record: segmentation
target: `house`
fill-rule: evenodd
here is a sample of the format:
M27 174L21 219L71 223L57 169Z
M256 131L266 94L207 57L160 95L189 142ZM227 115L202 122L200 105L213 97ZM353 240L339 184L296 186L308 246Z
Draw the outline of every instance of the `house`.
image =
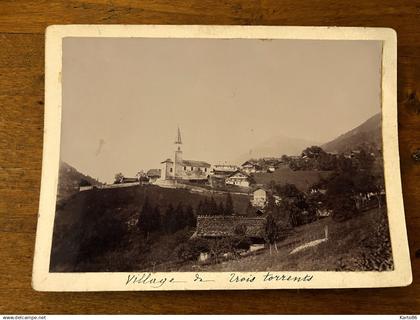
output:
M251 160L244 162L241 166L241 170L247 174L250 174L258 172L262 169L260 165L259 165L255 162Z
M309 193L312 195L319 194L323 194L324 196L327 192L327 189L322 188L320 187L314 186L309 189Z
M164 166L162 166L160 180L176 180L201 181L208 180L210 173L211 165L205 161L191 160L187 160L183 159L183 153L181 149L182 142L180 129L178 127L178 133L177 138L175 142L176 148L174 155L174 159L169 158L160 163Z
M229 164L215 164L213 167L212 173L216 175L229 175L234 172L236 172L239 168L238 166Z
M265 189L259 188L254 191L253 194L251 202L254 207L257 207L264 208L267 202L267 193Z
M147 171L146 175L150 183L154 183L155 181L161 177L161 169L151 169Z
M127 183L135 183L139 182L138 178L136 177L134 178L122 177L122 179L120 179L120 183L124 184Z
M281 197L277 195L273 195L274 201L274 202L276 205L280 205L282 200L282 199Z
M317 217L321 218L331 216L333 212L334 211L324 208L319 208L321 209L317 209L316 212Z
M93 186L91 185L87 185L85 186L81 186L79 187L79 191L85 191L93 189Z
M246 174L240 171L236 171L227 177L225 181L226 185L233 185L243 187L249 187L251 180L250 182L250 177Z

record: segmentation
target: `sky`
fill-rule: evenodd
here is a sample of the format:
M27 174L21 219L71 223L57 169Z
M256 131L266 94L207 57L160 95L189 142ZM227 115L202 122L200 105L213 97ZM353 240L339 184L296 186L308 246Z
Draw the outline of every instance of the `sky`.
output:
M63 68L62 73L63 95L61 144L61 159L80 171L104 182L112 182L115 173L120 172L127 176L134 176L140 169L160 168L160 161L173 156L178 125L182 134L184 159L204 160L211 163L233 162L238 156L274 137L286 137L302 139L321 144L329 141L357 126L380 111L381 41L218 39L158 39L136 38L65 38L63 42Z

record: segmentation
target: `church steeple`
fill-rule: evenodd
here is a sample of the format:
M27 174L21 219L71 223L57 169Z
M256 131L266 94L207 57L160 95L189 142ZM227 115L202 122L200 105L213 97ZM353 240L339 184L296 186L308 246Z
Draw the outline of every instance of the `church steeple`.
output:
M179 126L178 125L177 137L175 143L177 146L178 144L178 148L176 149L180 150L180 145L182 144L181 133Z

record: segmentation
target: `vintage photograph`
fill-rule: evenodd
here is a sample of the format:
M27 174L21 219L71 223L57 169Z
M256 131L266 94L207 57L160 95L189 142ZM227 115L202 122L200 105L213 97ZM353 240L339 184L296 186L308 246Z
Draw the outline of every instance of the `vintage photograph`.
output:
M60 161L49 271L53 273L91 272L232 272L287 271L369 271L386 272L394 269L387 210L382 135L382 103L381 96L382 40L244 39L66 37L62 43L62 104Z

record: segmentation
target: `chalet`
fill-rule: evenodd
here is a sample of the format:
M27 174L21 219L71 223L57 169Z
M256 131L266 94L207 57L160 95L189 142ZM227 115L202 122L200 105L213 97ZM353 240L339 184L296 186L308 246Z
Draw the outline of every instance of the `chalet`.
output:
M258 207L263 208L267 203L267 193L265 189L259 188L254 191L253 194L251 202L254 207Z
M134 177L135 178L122 177L122 179L120 179L120 183L124 184L127 183L134 183L139 182L138 178Z
M235 165L225 164L214 164L213 167L212 173L216 175L230 175L230 174L239 170L239 167Z
M260 165L254 161L250 160L245 162L241 165L241 170L247 174L255 173L261 171L262 169Z
M136 177L131 178L129 177L125 177L121 175L122 176L117 177L115 181L114 180L114 184L121 184L134 183L138 183L139 181L140 180Z
M147 171L146 175L150 183L154 183L155 181L161 177L161 170L159 169L151 169Z
M250 182L250 177L246 174L240 171L236 171L227 177L225 181L226 185L233 185L243 187L249 187L251 180Z

